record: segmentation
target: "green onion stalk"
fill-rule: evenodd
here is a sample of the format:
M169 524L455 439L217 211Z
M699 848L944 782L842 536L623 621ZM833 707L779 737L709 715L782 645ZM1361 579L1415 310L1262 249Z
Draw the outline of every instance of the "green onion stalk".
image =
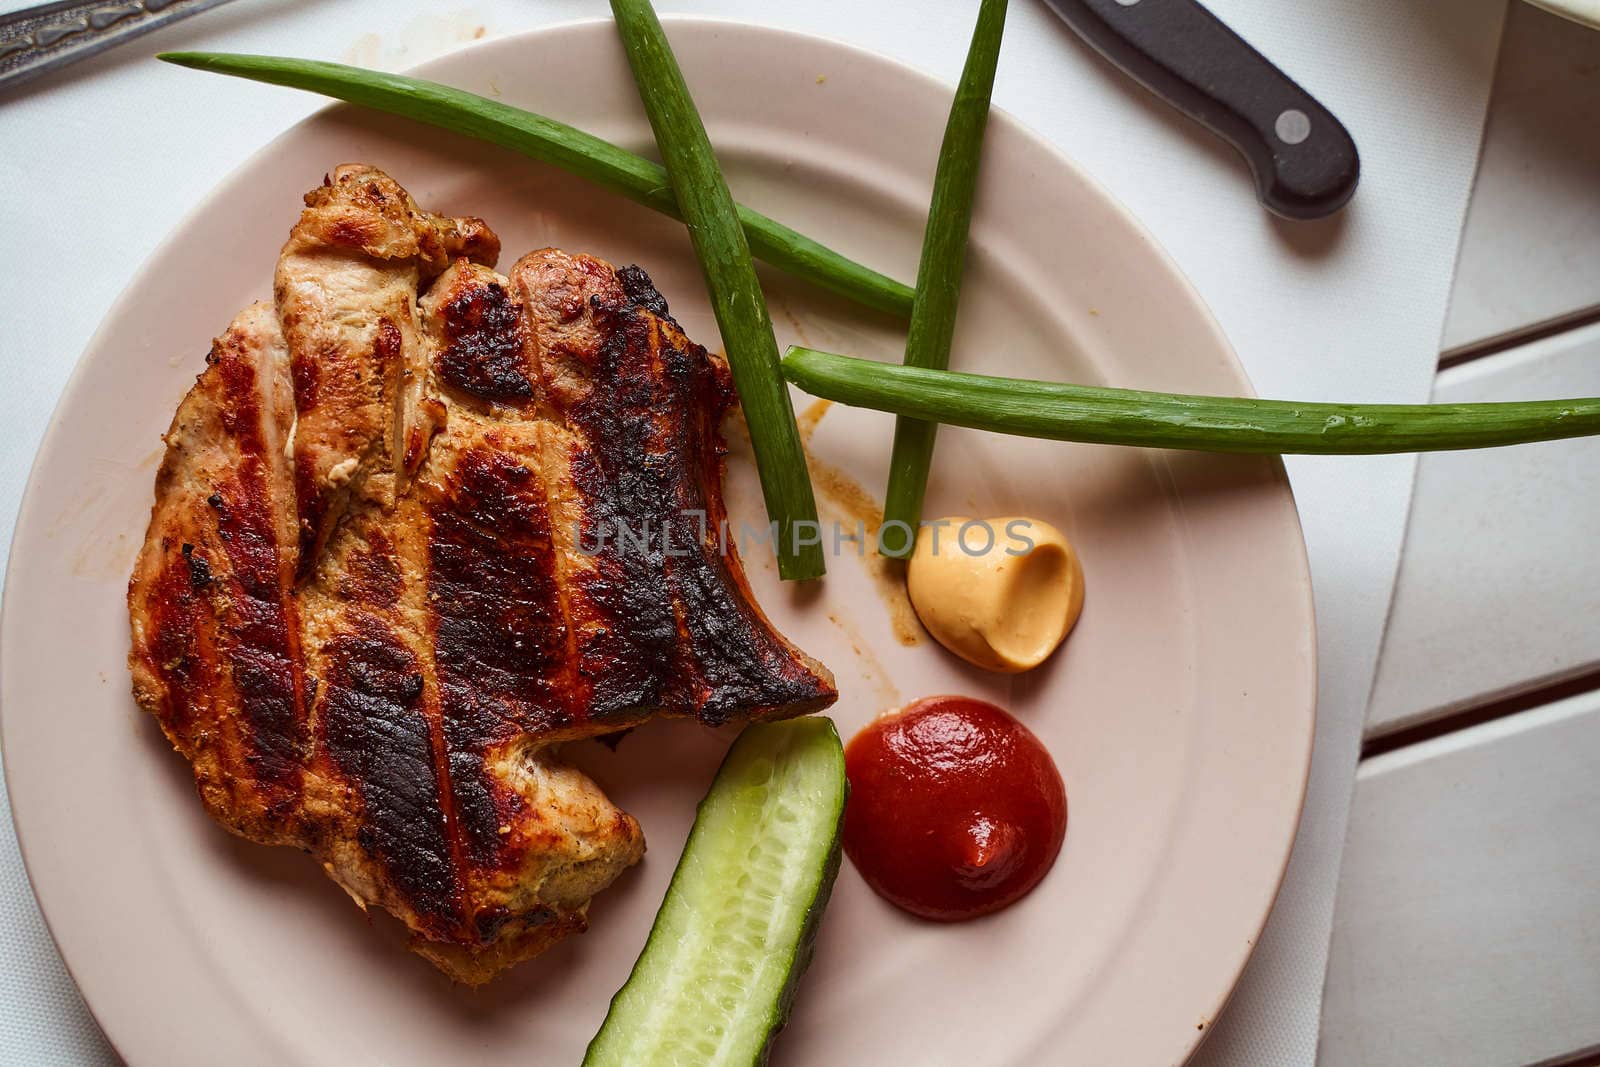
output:
M825 570L814 497L805 456L787 387L781 373L775 334L738 213L704 127L650 0L611 0L614 17L675 196L702 271L749 430L768 516L777 526L776 553L780 577L787 580L817 579Z
M663 166L559 121L491 99L431 81L335 63L277 56L198 52L168 52L157 57L177 65L315 93L417 121L498 146L557 167L668 216L684 219ZM772 219L741 205L736 208L752 253L766 263L865 306L903 318L911 312L912 288L858 263Z
M877 410L903 417L1019 436L1070 441L1229 453L1349 455L1461 450L1600 435L1600 398L1456 404L1345 404L1186 395L1078 385L903 366L791 346L783 360L784 375L805 392L846 405Z
M957 313L980 160L1007 6L1006 0L983 0L960 81L956 90L937 163L903 362L910 367L942 369L948 366ZM915 530L920 520L937 432L937 423L904 416L897 418L884 511L885 529ZM914 546L910 539L896 545L879 540L878 552L891 557L909 557Z

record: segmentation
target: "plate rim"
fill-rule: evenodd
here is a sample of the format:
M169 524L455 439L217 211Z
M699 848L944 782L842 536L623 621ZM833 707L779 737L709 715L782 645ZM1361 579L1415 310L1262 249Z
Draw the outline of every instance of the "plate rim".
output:
M15 550L25 531L38 521L40 471L62 442L62 413L87 385L88 355L102 347L114 324L134 300L134 291L152 263L168 252L197 219L215 210L225 187L302 129L334 112L361 110L352 104L331 100L284 127L216 180L215 186L184 213L141 260L80 351L52 409L30 465L17 511L0 598L0 771L5 775L12 821L29 886L56 951L100 1031L119 1056L127 1057L124 1044L105 1022L56 934L57 921L35 886L33 850L47 843L30 841L15 793L11 790L12 718L8 711L14 689L12 597L6 595L23 563ZM1210 1008L1207 1019L1215 1021L1231 999L1277 904L1304 814L1314 745L1320 671L1317 621L1309 557L1297 503L1281 456L1271 456L1272 473L1288 500L1298 572L1293 581L1307 629L1304 746L1297 763L1299 781L1291 832L1281 844L1271 896L1242 952L1236 952L1229 965L1230 980ZM1226 368L1242 387L1241 395L1257 396L1253 383L1212 309L1169 251L1115 193L1056 143L1004 108L994 106L990 121L1013 127L1019 135L1043 148L1057 165L1070 171L1120 217L1122 224L1141 237L1184 293L1201 312L1218 350L1226 355ZM821 44L868 62L893 67L902 75L943 91L953 91L953 84L909 61L835 36L729 16L661 14L666 28L730 28ZM515 47L532 38L585 31L613 24L611 18L595 16L559 21L459 44L398 72L426 78L432 68L486 47ZM1209 1023L1195 1035L1183 1055L1187 1061L1215 1030ZM1561 0L1530 0L1537 5L1553 10Z
M1600 4L1592 0L1528 0L1532 5L1581 25L1600 30Z

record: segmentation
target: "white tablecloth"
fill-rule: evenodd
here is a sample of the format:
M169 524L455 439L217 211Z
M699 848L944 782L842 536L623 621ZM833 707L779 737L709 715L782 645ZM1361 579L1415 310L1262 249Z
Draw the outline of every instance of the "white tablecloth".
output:
M1175 257L1219 317L1262 395L1317 399L1424 401L1429 392L1462 218L1471 186L1505 0L1212 0L1211 7L1325 101L1348 124L1363 153L1363 187L1344 216L1321 224L1278 223L1253 203L1243 165L1228 149L1131 85L1084 47L1035 0L1014 0L994 100L1066 149L1131 207ZM464 6L368 0L242 0L0 98L0 186L6 201L0 336L0 386L12 428L0 457L0 542L6 544L33 452L66 377L105 309L158 240L223 174L317 103L309 97L170 69L147 59L158 48L193 48L288 53L399 68L487 34L608 13L602 0L498 1ZM1403 533L1413 464L1400 458L1290 462L1311 556L1320 626L1321 711L1307 808L1283 893L1241 987L1197 1060L1208 1067L1312 1065L1335 886L1362 720ZM51 946L30 894L7 818L0 830L0 1064L115 1062ZM971 0L809 0L660 0L660 10L732 16L826 34L887 53L952 81L959 70L976 6Z

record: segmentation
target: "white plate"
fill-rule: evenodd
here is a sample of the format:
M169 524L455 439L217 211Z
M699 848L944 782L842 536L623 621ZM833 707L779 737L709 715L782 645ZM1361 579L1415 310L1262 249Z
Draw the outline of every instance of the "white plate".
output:
M398 923L365 920L304 855L238 842L202 815L185 766L128 697L123 586L147 519L161 434L213 336L245 302L268 295L272 262L302 193L338 162L364 160L388 169L428 207L488 217L513 256L548 243L647 266L691 336L716 340L682 228L540 165L410 124L337 108L292 129L227 180L150 260L108 317L75 374L36 462L12 553L0 646L3 746L15 815L30 875L64 956L109 1037L132 1064L575 1063L639 949L725 737L683 723L654 724L609 750L576 745L574 755L644 826L652 848L645 862L594 903L593 930L477 992L454 988L402 948ZM1088 608L1063 655L1015 682L965 669L932 643L900 644L880 587L856 558L836 559L821 591L778 586L769 556L751 552L752 582L781 627L837 671L842 697L834 713L846 737L887 705L952 690L1007 704L1047 742L1068 782L1072 821L1058 866L1031 897L992 919L954 927L917 922L879 901L845 865L779 1063L1178 1063L1196 1046L1233 986L1278 887L1301 807L1313 726L1314 642L1308 575L1293 503L1279 463L1021 441L948 430L941 437L930 513L1034 514L1063 526L1080 546L1088 574ZM990 128L956 362L1021 375L1215 393L1247 393L1249 384L1206 309L1149 237L1102 189L1014 120L997 113ZM891 61L826 40L734 23L676 19L668 29L738 192L747 201L903 278L911 276L950 89ZM635 148L650 139L610 25L585 22L477 45L424 66L424 74L555 115ZM777 278L770 289L782 340L893 358L900 340L895 324ZM888 417L834 408L811 441L820 459L877 492L891 436ZM757 516L751 470L736 460L728 489L735 516Z

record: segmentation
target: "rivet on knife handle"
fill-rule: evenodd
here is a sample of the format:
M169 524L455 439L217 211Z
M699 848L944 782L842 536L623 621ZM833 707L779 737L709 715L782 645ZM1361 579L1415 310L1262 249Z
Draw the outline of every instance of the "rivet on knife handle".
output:
M1295 220L1319 218L1339 210L1353 196L1359 176L1359 156L1351 136L1332 113L1195 0L1047 0L1071 27L1103 55L1156 94L1229 141L1249 160L1260 201L1272 211Z

